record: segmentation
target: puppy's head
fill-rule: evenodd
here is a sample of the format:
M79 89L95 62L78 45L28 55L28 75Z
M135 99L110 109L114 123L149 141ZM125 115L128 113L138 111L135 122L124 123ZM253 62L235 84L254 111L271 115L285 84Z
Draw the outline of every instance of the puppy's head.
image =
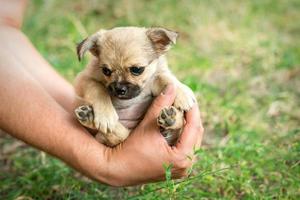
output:
M111 95L120 99L130 99L139 95L147 83L153 76L157 69L157 62L159 57L166 53L175 42L178 34L175 32L162 28L151 28L122 27L109 30L101 30L79 43L77 47L77 54L80 61L84 55L89 50L94 57L94 61L91 67L93 68L91 72L93 77L104 84L108 91Z

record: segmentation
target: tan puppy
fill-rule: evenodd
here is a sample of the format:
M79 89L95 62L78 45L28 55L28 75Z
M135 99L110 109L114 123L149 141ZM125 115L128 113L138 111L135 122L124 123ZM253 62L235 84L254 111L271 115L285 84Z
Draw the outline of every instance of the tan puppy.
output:
M139 111L137 116L128 116L128 121L140 121L154 97L159 95L166 86L170 83L174 83L177 88L177 95L175 100L173 106L162 110L157 120L158 124L161 128L161 132L167 140L170 145L175 144L183 126L184 122L184 117L183 112L189 110L195 102L195 98L193 93L189 88L178 81L168 68L166 59L164 55L170 48L172 44L176 44L177 33L163 28L120 27L109 30L101 30L84 40L78 45L77 50L79 60L81 60L86 52L90 51L93 57L85 69L80 73L76 79L75 88L78 96L77 107L75 111L77 118L82 125L89 128L97 130L96 139L110 146L114 146L122 142L128 137L130 130L135 127L138 123L125 127L119 120L119 114L127 111L131 109Z

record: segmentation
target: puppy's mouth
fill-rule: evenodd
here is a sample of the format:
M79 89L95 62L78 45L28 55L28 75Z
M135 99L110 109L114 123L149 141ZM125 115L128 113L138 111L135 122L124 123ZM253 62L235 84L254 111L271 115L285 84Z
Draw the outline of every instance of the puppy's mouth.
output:
M116 98L126 100L131 99L139 95L141 91L141 88L137 85L132 84L128 82L112 82L108 87L108 91L110 95L116 97Z

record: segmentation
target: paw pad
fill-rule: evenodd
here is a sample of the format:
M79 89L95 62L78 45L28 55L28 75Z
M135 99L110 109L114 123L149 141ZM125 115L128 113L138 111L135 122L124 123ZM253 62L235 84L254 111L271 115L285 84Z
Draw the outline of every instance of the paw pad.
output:
M172 105L171 107L162 109L162 110L157 120L158 125L163 128L167 128L170 127L175 124L176 120L176 110Z
M93 121L94 113L93 115L93 110L92 106L88 105L82 105L84 106L79 106L79 107L75 109L75 113L77 117L77 119L81 122Z

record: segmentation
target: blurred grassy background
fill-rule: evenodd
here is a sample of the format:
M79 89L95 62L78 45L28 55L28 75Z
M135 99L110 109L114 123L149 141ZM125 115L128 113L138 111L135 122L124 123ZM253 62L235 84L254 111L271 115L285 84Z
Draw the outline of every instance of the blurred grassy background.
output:
M24 31L42 54L63 76L72 81L74 77L84 66L87 60L82 63L77 62L74 45L85 37L101 28L109 28L117 26L161 26L176 30L181 34L178 42L168 55L170 66L179 79L191 87L196 93L203 117L206 134L202 151L196 152L200 159L194 166L191 178L181 181L171 181L134 187L118 188L111 188L85 179L59 161L7 137L0 138L1 151L0 158L0 199L218 199L300 199L300 40L300 0L255 0L251 1L191 0L138 0L134 1L84 0L65 1L51 0L36 0L30 2L23 28Z

